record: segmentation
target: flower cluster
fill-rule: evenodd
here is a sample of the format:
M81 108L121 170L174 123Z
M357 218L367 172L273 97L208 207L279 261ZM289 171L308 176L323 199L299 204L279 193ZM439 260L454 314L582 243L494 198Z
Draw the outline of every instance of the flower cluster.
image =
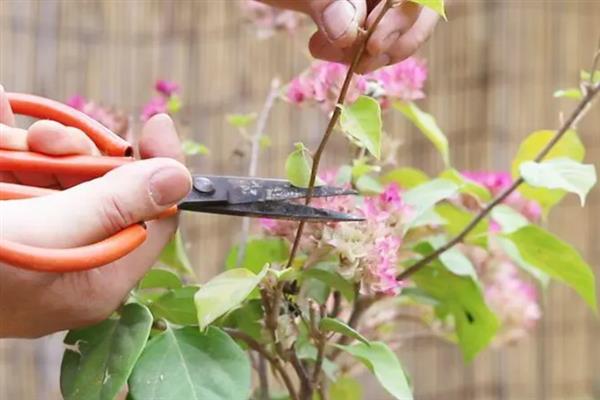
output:
M368 74L355 76L351 82L346 99L347 103L352 103L361 95L367 95L379 100L383 108L387 108L396 100L403 100L408 101L424 98L423 87L427 77L427 69L424 62L414 57L410 57L400 63L377 70ZM286 94L287 100L295 104L301 104L312 101L318 103L325 111L331 111L334 106L348 70L346 65L331 62L315 61L308 69L289 83Z
M483 286L486 301L491 310L499 317L502 326L493 343L498 346L507 343L512 343L524 337L535 327L536 323L541 317L541 311L538 301L536 286L524 278L519 268L501 249L495 248L492 241L490 250L486 250L479 247L462 245L460 250L468 256L475 266L480 280Z
M258 38L266 38L271 36L278 31L286 31L292 33L296 31L303 22L304 17L300 14L296 12L285 10L281 10L264 4L254 0L242 0L240 4L241 9L247 20L251 22L256 29Z
M80 95L75 95L67 100L66 104L84 113L117 134L122 137L126 137L129 129L129 123L127 115L122 111L104 106L88 99Z
M155 84L155 90L158 94L144 105L140 119L144 122L154 115L161 113L167 113L169 111L169 103L176 99L180 89L179 84L166 80L158 80Z
M358 198L350 196L315 199L313 204L318 207L364 216L365 221L358 223L347 223L307 224L300 246L302 251L312 255L335 256L339 259L338 272L347 279L360 283L362 293L373 293L397 294L403 285L396 280L399 249L402 243L402 223L408 211L401 198L399 188L391 183L381 195L374 197ZM296 224L285 221L262 220L263 229L270 235L281 236L293 240L295 233Z

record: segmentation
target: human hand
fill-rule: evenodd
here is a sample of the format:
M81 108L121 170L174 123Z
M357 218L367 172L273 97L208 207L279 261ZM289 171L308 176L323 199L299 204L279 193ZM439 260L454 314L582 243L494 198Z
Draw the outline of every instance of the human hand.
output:
M315 57L327 61L351 63L355 45L359 36L359 28L364 26L368 29L374 22L385 2L380 0L260 0L273 6L295 10L308 14L317 23L318 31L312 35L309 44L310 53ZM363 73L372 71L387 65L398 63L415 53L431 34L439 17L434 11L412 2L404 2L403 4L388 11L367 43L366 52L357 68L356 72Z
M0 181L67 190L46 197L0 202L0 238L38 247L65 248L80 246L99 241L137 222L154 217L176 203L188 193L191 187L191 178L187 169L180 163L183 159L178 138L171 119L166 114L159 114L146 122L138 149L143 159L111 171L103 177L86 182L71 176L56 176L49 174L0 172ZM105 319L120 305L130 290L153 264L176 229L176 217L147 222L147 239L138 249L114 263L89 271L66 273L43 273L24 270L0 263L0 337L37 337L58 331L89 325ZM100 155L93 142L82 132L52 121L37 121L26 130L15 127L15 119L2 87L0 85L0 148L13 150L32 151L53 155L81 154Z

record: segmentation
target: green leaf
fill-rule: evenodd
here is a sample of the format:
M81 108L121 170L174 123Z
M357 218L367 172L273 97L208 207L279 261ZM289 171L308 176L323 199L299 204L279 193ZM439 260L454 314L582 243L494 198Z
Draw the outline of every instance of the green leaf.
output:
M578 100L582 100L583 96L580 90L581 89L575 88L569 88L571 89L567 89L559 90L555 91L553 95L556 98L566 98Z
M314 279L322 282L341 293L343 297L349 301L353 301L355 297L355 292L353 284L331 269L326 268L323 264L319 264L319 265L304 271L302 275L304 279Z
M226 317L224 322L224 326L236 328L248 334L258 341L260 342L264 341L262 320L264 316L261 300L259 299L254 299L246 302L240 307L230 312Z
M437 13L446 20L447 20L447 18L445 12L445 7L444 0L410 0L410 1L431 9Z
M182 102L180 98L176 95L172 95L168 100L167 105L167 109L168 113L172 114L176 114L177 113L181 110L182 106Z
M158 288L173 289L178 288L182 286L180 278L174 273L168 270L158 268L154 268L147 272L140 282L138 286L139 289L153 289Z
M67 346L62 360L60 385L63 397L67 400L113 400L125 385L147 341L152 323L152 316L146 307L134 302L123 307L121 314L118 318L110 318L96 325L76 330L70 331L64 341Z
M182 142L182 149L185 155L191 156L198 155L210 155L210 150L206 146L200 143L196 142L192 140L187 139Z
M382 385L391 395L400 400L413 400L412 392L399 360L394 353L385 343L372 341L370 345L359 343L350 346L338 345L335 346L347 352L362 362L376 377Z
M461 276L465 276L470 277L474 282L479 283L478 277L475 268L469 259L461 252L455 248L451 248L440 255L440 260L445 267L450 271L456 275Z
M179 230L178 230L173 238L162 251L159 260L159 262L176 270L176 271L188 274L193 275L193 268L187 256L183 239Z
M456 194L459 188L455 183L445 179L439 178L424 183L413 188L404 193L403 198L404 202L411 208L410 217L405 225L405 231L411 228L420 217L433 208L435 204Z
M406 102L400 101L395 103L394 102L394 107L400 111L408 119L430 140L440 153L446 165L450 165L448 142L447 138L437 124L433 116L420 110L417 105L411 102Z
M436 212L447 222L446 227L447 232L451 235L454 236L458 235L474 218L473 214L452 204L447 203L443 203L436 206ZM487 237L489 230L489 221L485 219L478 223L475 227L466 237L464 241L486 247L487 243Z
M286 158L285 169L287 178L294 186L304 188L308 187L309 185L313 161L308 149L301 143L295 143L295 150ZM323 185L323 182L317 177L315 184L317 186Z
M580 73L580 77L581 81L588 82L590 81L591 77L591 76L590 72L582 70ZM600 83L600 70L596 70L594 76L593 84L595 84Z
M232 309L240 305L249 295L259 283L267 272L267 268L264 268L259 274L255 274L247 269L241 268L237 268L223 272L212 279L203 286L198 291L195 296L195 301L200 329L203 330L212 322Z
M257 113L249 113L247 114L228 114L226 117L227 122L231 125L238 128L244 128L253 122L254 122L257 117Z
M133 400L247 400L250 394L251 378L250 363L246 354L229 336L219 329L211 327L204 334L191 327L175 330L168 327L165 331L156 336L149 342L137 363L129 381L129 390Z
M375 158L379 159L381 151L382 123L380 106L378 101L368 96L360 96L353 104L343 107L340 120L342 130L356 140L370 152Z
M539 163L531 161L520 164L520 173L527 183L534 187L540 187L550 189L562 189L576 194L580 197L581 206L585 206L585 199L588 193L595 184L597 180L596 172L594 165L580 163L567 158L557 158Z
M374 178L368 175L364 175L357 179L356 183L356 187L361 194L380 194L385 190L383 186Z
M343 376L336 380L329 388L329 400L363 400L363 391L362 387L358 381L352 378L347 376Z
M451 181L458 185L459 185L461 193L467 194L485 203L492 200L491 194L487 188L479 184L464 177L464 176L454 169L449 169L440 174L440 177Z
M326 317L320 320L319 329L324 332L335 332L343 335L360 341L368 345L369 343L368 339L366 338L354 329L338 319Z
M449 313L454 318L459 345L466 360L472 360L476 354L488 345L496 333L500 325L497 318L487 305L479 286L469 277L463 277L455 275L442 266L439 261L434 261L429 265L413 275L412 278L420 289L439 302L436 308L439 312ZM433 247L428 243L422 243L414 249L425 256L433 251Z
M240 266L245 268L255 273L259 273L267 263L283 263L288 259L289 253L289 245L286 240L279 238L265 238L263 239L255 239L248 241L245 248L244 257ZM226 268L231 269L238 266L238 250L239 246L234 246L229 253L226 260Z
M555 135L555 131L544 130L534 132L522 142L515 158L513 161L511 169L513 178L520 177L520 165L524 162L533 160ZM575 131L568 131L557 143L543 160L550 160L556 158L567 157L573 160L582 162L585 154L585 149ZM525 184L520 186L519 191L525 197L536 201L541 205L545 215L547 215L550 209L564 197L565 193L563 190L554 190L542 188L535 188L529 185Z
M399 186L404 189L411 189L424 183L430 180L428 176L423 171L413 168L407 167L399 168L391 171L382 177L381 180L382 184L386 185L391 183L395 183Z
M521 268L537 280L542 288L547 288L550 281L550 276L546 273L532 265L524 260L515 244L510 239L503 237L495 237L494 239L499 245L507 256ZM509 231L508 233L513 231Z
M540 228L533 225L528 225L506 236L515 244L524 260L554 278L563 282L576 291L588 304L593 310L597 311L595 280L593 272L590 267L573 247Z
M369 164L367 158L363 157L363 158L353 160L353 164L351 168L352 178L356 179L361 177L366 174L373 172L378 172L381 170L381 166Z
M194 301L194 296L199 289L199 286L188 286L170 290L150 304L150 309L156 318L162 318L177 325L198 325L196 307Z
M501 231L505 233L509 233L519 229L524 226L528 225L529 223L528 219L511 207L503 204L500 204L493 208L490 214L492 219L500 225Z
M269 136L263 135L261 135L259 141L259 145L261 149L266 149L272 146L272 142Z

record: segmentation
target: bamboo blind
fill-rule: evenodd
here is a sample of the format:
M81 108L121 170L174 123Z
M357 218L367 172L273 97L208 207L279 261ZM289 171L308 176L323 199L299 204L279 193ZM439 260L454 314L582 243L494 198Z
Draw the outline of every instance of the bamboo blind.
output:
M308 61L304 38L289 38L284 34L264 41L256 40L252 30L243 24L235 0L102 0L0 0L0 81L9 91L26 91L64 100L75 92L134 113L151 95L151 84L158 78L169 78L184 84L183 98L185 105L180 126L182 134L205 143L213 151L210 157L189 160L193 170L214 173L244 173L247 161L233 155L240 142L223 117L228 112L259 111L274 75L285 81L304 68ZM570 103L551 98L554 88L573 86L581 68L587 68L600 32L600 0L454 0L449 12L450 22L440 24L432 40L420 54L428 60L430 71L428 97L422 105L435 115L450 139L453 162L460 169L506 169L521 139L534 129L557 127L560 111L569 109ZM483 353L471 365L464 365L456 348L431 341L408 342L400 351L401 359L412 375L418 399L600 399L600 323L568 289L555 285L544 298L544 318L533 336L513 347ZM58 399L58 370L61 354L61 334L34 341L0 340L0 399ZM294 141L301 140L314 147L324 129L323 115L277 103L266 130L274 145L261 156L260 174L277 176ZM237 235L239 221L220 217L185 215L183 228L197 272L204 278L212 275L222 266L223 255ZM583 210L572 197L551 214L550 230L574 243L599 274L600 191L595 188ZM398 118L389 117L386 130L404 140L399 152L399 165L415 165L433 173L442 168L437 153L414 129ZM588 147L588 161L600 164L600 113L597 108L582 122L580 131ZM368 399L387 399L377 386L369 384ZM329 163L336 161L336 156L326 156Z

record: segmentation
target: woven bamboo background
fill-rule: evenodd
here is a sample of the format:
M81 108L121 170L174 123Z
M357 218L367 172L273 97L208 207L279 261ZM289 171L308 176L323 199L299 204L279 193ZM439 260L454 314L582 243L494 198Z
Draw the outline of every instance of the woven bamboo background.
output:
M308 62L304 39L280 36L260 42L251 29L243 23L235 0L176 0L172 1L128 0L85 1L81 0L0 0L0 82L10 91L26 91L64 100L75 92L133 112L151 96L151 84L158 78L169 78L184 84L181 132L206 144L212 151L211 157L190 160L193 169L214 173L244 173L246 161L233 155L239 139L223 118L227 112L259 111L273 75L286 80L304 68ZM572 104L551 98L554 88L572 86L581 68L589 68L590 57L600 35L600 0L454 0L449 12L450 22L441 24L421 55L427 58L431 70L427 97L422 106L434 113L450 139L454 164L460 169L506 169L521 139L534 129L557 127L560 110L567 110ZM417 399L600 399L600 323L571 291L555 285L544 299L545 317L533 336L514 347L484 353L473 363L465 366L456 348L426 340L408 344L399 352L416 385ZM0 400L59 399L57 385L61 335L34 341L0 340ZM261 157L260 174L277 176L282 170L284 157L299 138L314 148L324 127L324 117L316 112L299 111L285 104L277 104L267 128L274 146ZM183 218L183 227L197 272L204 278L214 274L222 263L223 254L239 232L239 220L189 215ZM551 214L550 229L578 247L600 275L600 190L595 188L583 210L572 197ZM387 130L405 140L398 157L401 165L415 165L433 173L440 169L439 156L423 138L398 118L388 118ZM597 107L579 129L588 147L588 161L600 164L600 112ZM379 400L387 398L375 386L364 398Z

